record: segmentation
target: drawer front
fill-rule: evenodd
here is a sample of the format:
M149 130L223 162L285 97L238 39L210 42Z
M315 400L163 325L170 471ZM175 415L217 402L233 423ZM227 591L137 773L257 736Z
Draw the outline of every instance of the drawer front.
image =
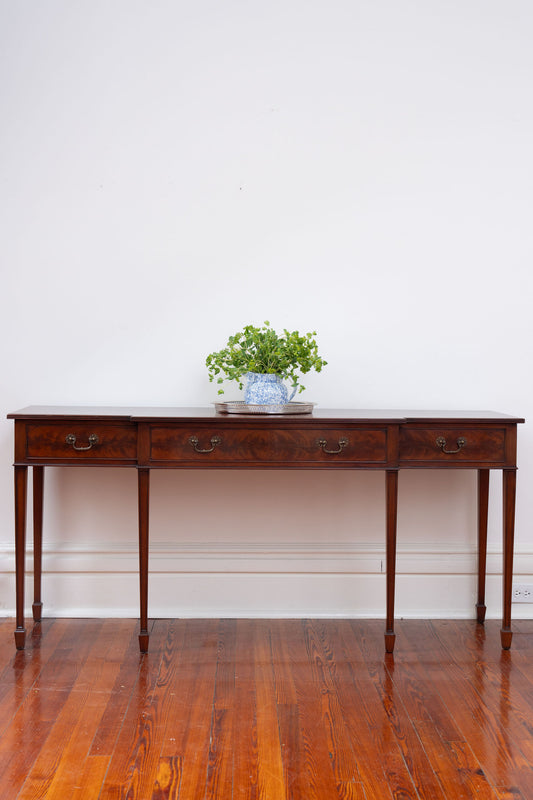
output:
M401 464L412 462L424 462L436 464L471 463L486 463L499 464L505 462L505 430L500 428L492 429L450 427L437 427L425 428L404 426L400 431L400 460Z
M235 466L281 464L335 466L340 464L349 465L357 463L385 463L387 456L387 440L386 431L382 429L359 430L333 429L280 429L266 428L242 429L218 427L177 429L173 427L153 426L151 430L150 457L151 462L170 462L202 466L231 465Z
M136 425L115 425L95 422L73 421L72 422L52 424L28 424L26 436L26 457L30 459L56 460L61 462L124 461L135 461L137 454Z

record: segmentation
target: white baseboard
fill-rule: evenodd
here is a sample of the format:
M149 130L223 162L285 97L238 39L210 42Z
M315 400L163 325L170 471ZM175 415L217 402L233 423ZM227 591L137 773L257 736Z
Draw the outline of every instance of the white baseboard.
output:
M150 550L150 585L149 614L155 617L383 617L385 609L385 551L369 543L274 544L202 543L152 542ZM92 542L81 547L73 542L46 546L43 559L43 598L46 616L83 617L136 617L138 613L138 560L136 543ZM396 610L397 617L472 618L474 614L477 560L476 552L469 546L403 544L397 555ZM5 546L0 552L0 616L14 615L14 548ZM487 619L501 616L501 552L488 552L487 567ZM533 584L533 552L515 553L515 581ZM533 605L514 604L513 617L525 619L533 618ZM30 614L32 594L31 578L32 558L29 552L27 560L27 607Z

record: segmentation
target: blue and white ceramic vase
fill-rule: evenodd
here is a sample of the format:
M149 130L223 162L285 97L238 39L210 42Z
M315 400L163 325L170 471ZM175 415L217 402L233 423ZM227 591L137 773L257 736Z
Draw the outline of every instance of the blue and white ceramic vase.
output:
M282 405L288 403L295 394L296 386L289 398L287 388L282 381L279 375L275 374L265 374L249 372L245 376L246 383L244 399L246 404L263 405Z

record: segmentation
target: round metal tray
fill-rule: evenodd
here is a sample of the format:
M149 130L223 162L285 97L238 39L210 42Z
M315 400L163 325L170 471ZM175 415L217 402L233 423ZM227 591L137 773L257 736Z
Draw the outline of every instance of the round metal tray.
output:
M310 414L317 403L291 402L284 404L248 404L243 401L232 401L230 402L214 402L215 408L218 413L231 414L241 414L260 415L275 414L279 415Z

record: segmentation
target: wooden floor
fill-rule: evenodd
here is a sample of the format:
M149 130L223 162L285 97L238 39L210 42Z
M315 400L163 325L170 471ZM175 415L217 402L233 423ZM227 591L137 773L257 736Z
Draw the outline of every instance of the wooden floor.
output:
M48 620L30 632L26 651L15 652L12 619L0 622L0 799L33 800L39 798L99 800L231 800L345 800L490 798L531 800L533 796L533 622L516 622L512 651L501 652L497 622L417 621L398 622L395 657L384 656L383 621L311 620L158 620L153 623L149 655L139 656L136 621Z

